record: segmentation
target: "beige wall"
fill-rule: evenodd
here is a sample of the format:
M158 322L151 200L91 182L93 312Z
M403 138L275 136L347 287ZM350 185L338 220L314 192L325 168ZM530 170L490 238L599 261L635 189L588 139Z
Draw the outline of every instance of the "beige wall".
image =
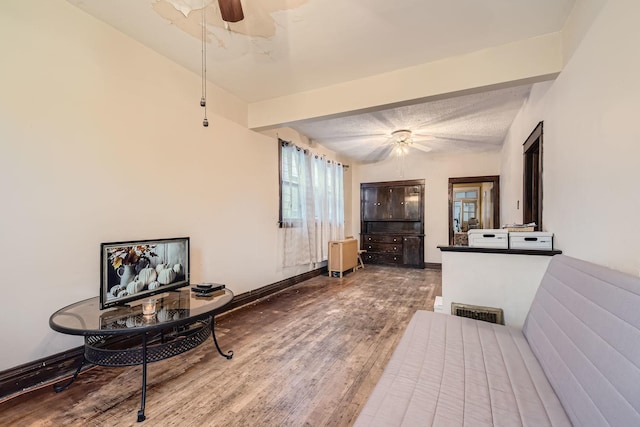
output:
M279 269L276 257L278 204L277 142L241 126L243 106L237 100L210 86L209 128L203 128L200 104L200 78L63 1L7 0L0 2L0 149L0 195L3 203L0 224L0 257L3 269L0 308L0 336L12 349L0 351L0 371L82 344L80 339L53 332L48 325L49 316L57 309L79 300L99 295L99 243L108 241L185 236L192 237L192 281L213 281L226 283L237 294L275 282L292 274ZM223 116L216 109L229 105Z
M210 128L201 127L200 78L61 0L5 0L0 3L0 194L2 201L0 248L3 270L0 334L12 349L1 353L0 371L81 344L79 340L49 330L49 314L68 303L97 295L99 280L99 242L123 239L192 236L192 279L225 282L238 294L295 274L277 267L278 164L276 139L246 130L248 106L213 85L208 86ZM514 207L521 193L521 144L538 121L545 120L545 226L555 233L558 247L571 255L637 274L640 267L640 236L632 213L640 211L636 180L640 136L635 119L640 91L640 58L636 55L638 34L635 18L640 15L640 3L634 0L612 0L601 7L599 0L592 0L592 13L576 14L570 26L585 33L585 38L562 35L572 43L566 67L555 83L538 84L508 134L502 153L408 156L404 179L426 179L426 262L441 262L437 245L448 244L447 178L501 173L502 222L519 221L522 214ZM350 184L352 233L359 233L359 183L400 179L392 160L374 165L353 165L345 176ZM560 69L552 38L550 60L545 66L551 71Z
M636 275L640 273L640 235L636 213L640 211L640 198L638 190L638 167L640 163L640 133L637 119L640 94L640 57L636 54L640 35L637 19L640 14L640 2L633 0L614 0L605 4L555 82L537 87L512 126L503 148L502 177L508 184L503 192L503 214L505 222L522 220L521 211L515 210L516 202L521 196L522 143L540 120L544 120L543 223L546 230L555 233L555 245L568 255L601 264Z
M397 160L392 156L382 163L363 165L358 165L354 168L352 188L353 194L352 213L352 219L356 236L360 231L360 184L364 182L393 181L398 180L425 179L425 262L432 263L441 263L441 254L437 246L442 245L448 245L448 178L453 177L459 177L493 175L498 175L500 167L500 152L440 154L427 154L412 150L405 159L404 178L400 178L397 166Z
M435 311L451 315L451 303L459 303L502 308L506 325L521 329L524 322L543 275L552 257L548 256L503 254L444 252L442 267L442 305L434 307Z
M562 33L563 51L564 63L566 64L571 58L576 49L578 48L583 38L591 26L603 7L609 0L579 0L576 3L565 23Z
M543 105L541 101L546 95L553 82L546 82L534 85L527 100L517 115L508 132L502 149L500 173L501 177L501 220L503 224L523 222L522 204L523 184L523 150L522 145L538 123L544 119Z

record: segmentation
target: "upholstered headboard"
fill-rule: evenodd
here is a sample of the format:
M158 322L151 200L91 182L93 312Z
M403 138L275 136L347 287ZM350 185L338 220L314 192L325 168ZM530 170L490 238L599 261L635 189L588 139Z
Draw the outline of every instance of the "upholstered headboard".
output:
M523 328L523 332L569 417L573 424L583 426L594 425L640 426L640 278L625 274L597 265L562 255L553 257L538 289Z

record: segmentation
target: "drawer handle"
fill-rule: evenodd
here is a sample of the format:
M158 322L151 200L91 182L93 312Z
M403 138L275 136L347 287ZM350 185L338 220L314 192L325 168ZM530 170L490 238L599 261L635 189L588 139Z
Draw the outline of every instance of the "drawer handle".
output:
M394 238L393 241L396 242L397 240L398 239Z
M371 237L369 237L368 240L371 241Z
M483 234L483 237L496 237L495 234Z
M372 249L372 246L370 245L369 244L368 249Z
M527 241L536 241L538 240L537 237L525 237L524 240Z
M397 250L397 247L394 247L394 250Z

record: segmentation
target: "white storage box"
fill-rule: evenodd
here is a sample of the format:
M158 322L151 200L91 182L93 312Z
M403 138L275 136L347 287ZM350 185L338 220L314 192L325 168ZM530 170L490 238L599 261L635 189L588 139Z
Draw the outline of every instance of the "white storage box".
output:
M553 233L547 232L509 232L509 248L514 249L548 250L553 250Z
M508 249L509 245L508 234L507 230L497 229L472 229L468 231L468 237L469 247L490 248Z

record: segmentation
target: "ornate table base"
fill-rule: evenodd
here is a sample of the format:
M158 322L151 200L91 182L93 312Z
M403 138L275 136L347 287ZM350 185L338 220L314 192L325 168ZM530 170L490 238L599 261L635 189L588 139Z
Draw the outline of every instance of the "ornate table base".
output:
M59 392L64 390L74 382L86 362L101 366L122 367L127 366L142 365L142 384L141 407L138 412L137 421L140 422L145 420L146 385L147 381L147 364L169 358L185 352L196 347L204 342L211 336L218 352L227 359L232 359L233 351L225 353L220 348L215 335L214 324L214 316L168 330L161 330L158 338L157 331L149 344L149 331L125 336L124 340L114 340L112 335L85 335L84 356L70 380L54 385L54 391ZM133 344L123 345L123 341L134 340ZM139 321L144 322L142 317Z

